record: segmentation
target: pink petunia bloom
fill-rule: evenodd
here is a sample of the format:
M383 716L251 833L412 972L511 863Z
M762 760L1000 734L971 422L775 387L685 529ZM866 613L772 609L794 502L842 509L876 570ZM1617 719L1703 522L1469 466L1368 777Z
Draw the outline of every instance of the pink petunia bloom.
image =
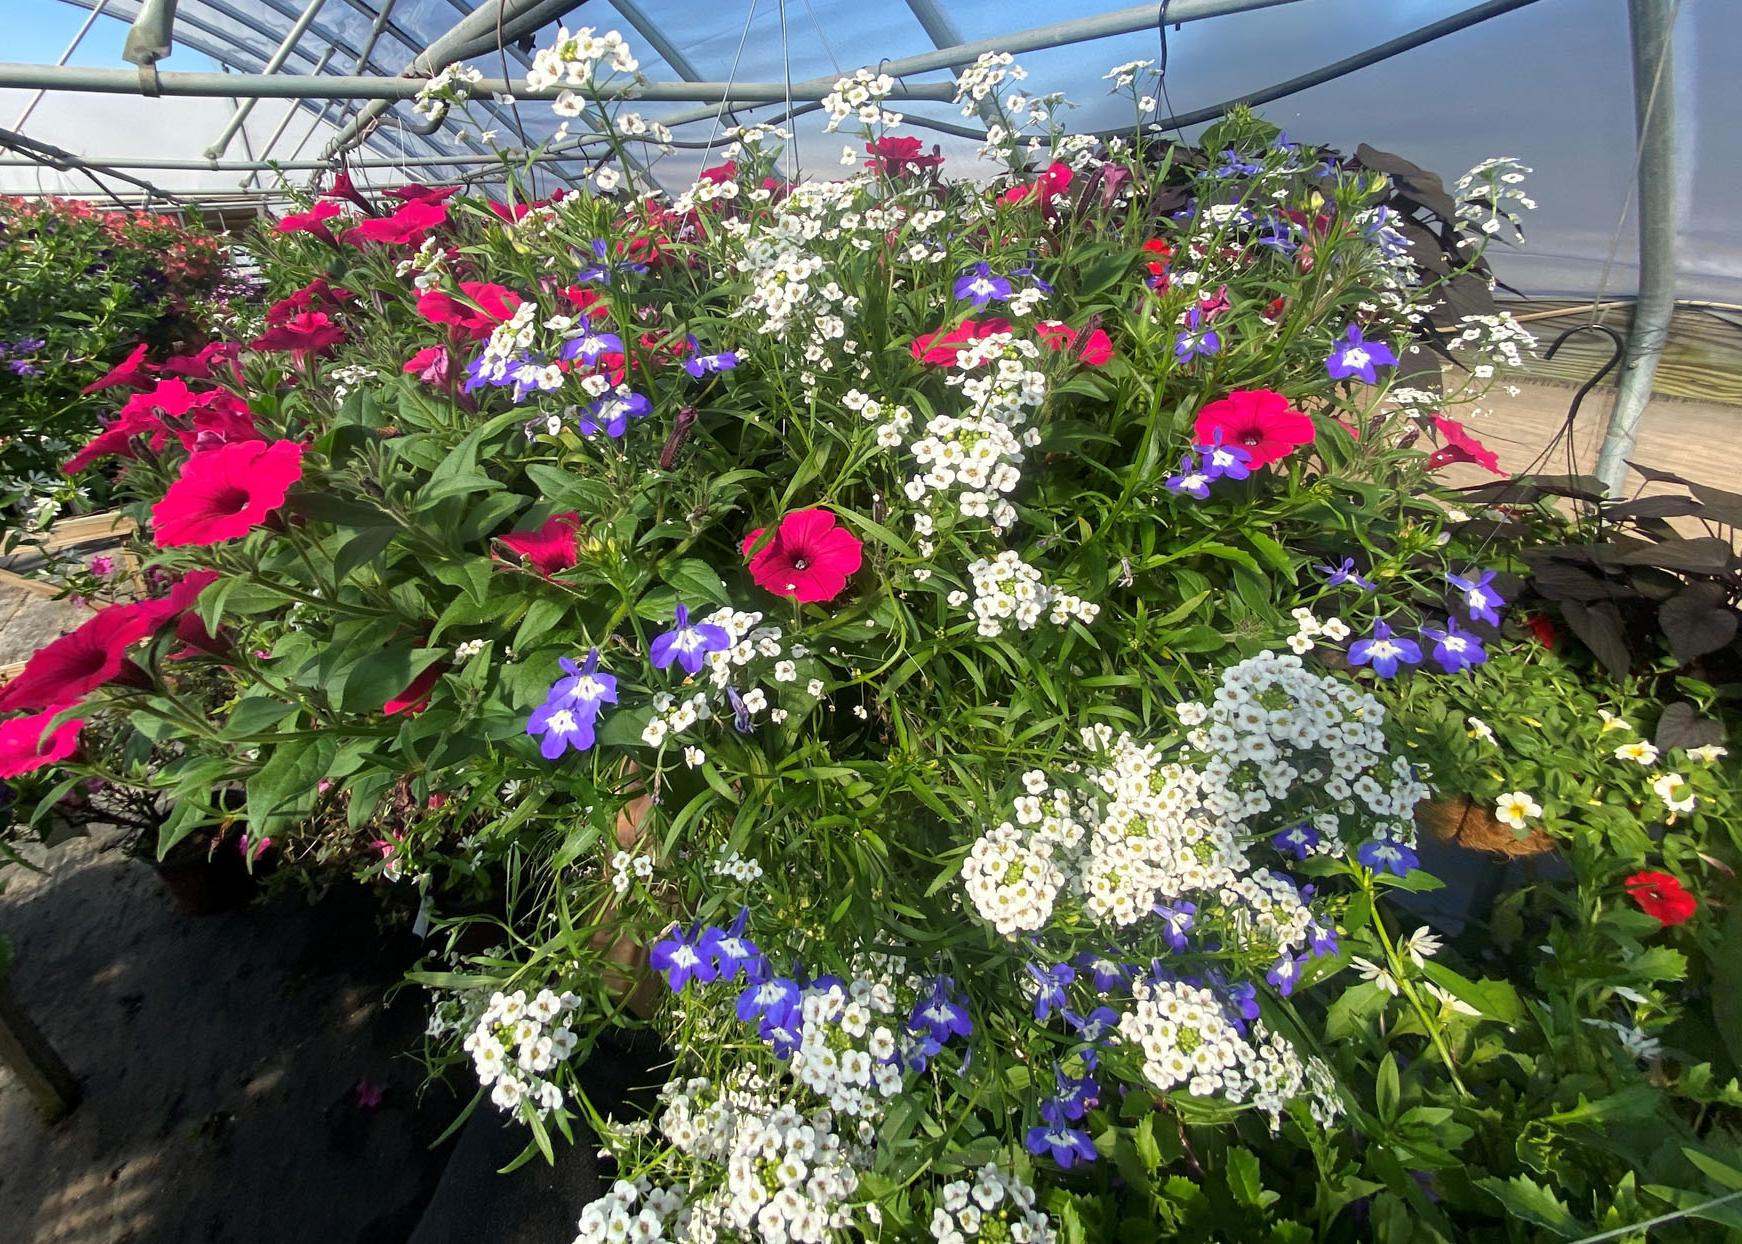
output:
M355 295L347 288L332 285L323 277L317 276L307 284L273 304L266 312L265 320L268 326L282 325L298 314L306 312L330 312L339 310L346 304L354 301Z
M898 177L941 166L945 162L938 147L935 143L930 154L925 154L921 140L916 137L899 137L885 136L865 145L865 150L873 158L866 161L866 166L890 177Z
M166 595L137 602L136 607L147 621L149 630L153 632L192 609L202 592L220 577L218 572L210 569L189 571L173 584Z
M1475 464L1497 475L1503 476L1507 474L1499 465L1497 454L1485 446L1459 422L1437 414L1432 417L1434 425L1444 443L1441 448L1435 450L1428 458L1428 470L1433 471L1454 463L1462 462Z
M84 388L81 393L88 395L108 388L122 386L142 389L151 382L149 374L153 366L144 360L149 348L142 342L136 346L125 359L96 381Z
M71 719L50 730L50 723L59 710L53 708L31 715L12 718L0 723L0 779L14 778L66 759L77 750L79 734L85 722L80 718Z
M320 200L307 212L288 215L280 219L275 226L277 232L283 234L307 233L329 244L336 245L336 239L325 222L340 215L341 209L338 203L330 200Z
M737 167L734 161L727 161L721 165L708 168L701 171L698 175L698 181L705 181L711 184L722 184L736 179L737 173Z
M387 715L396 715L400 714L415 715L427 707L430 693L443 672L441 663L427 667L401 692L384 703L382 711Z
M1113 355L1110 337L1098 327L1091 330L1083 340L1083 344L1077 354L1079 361L1090 366L1101 366L1110 361ZM1071 350L1075 347L1081 334L1061 321L1038 321L1034 329L1044 344L1054 350Z
M459 287L469 303L438 290L426 290L419 296L416 308L418 314L430 323L454 325L474 339L486 338L497 325L510 319L523 300L517 292L500 285L481 282L461 282Z
M135 438L163 430L162 418L144 411L124 411L61 467L63 474L75 475L99 459L109 457L136 457Z
M406 202L442 203L459 190L456 186L437 187L419 184L408 184L403 186L383 192L384 196Z
M302 477L301 461L305 445L282 439L269 444L261 441L238 442L194 454L183 466L182 473L152 510L154 535L158 546L208 545L245 536L284 502L288 489Z
M994 334L1008 333L1013 329L1009 320L995 317L977 322L969 318L946 333L942 331L918 336L910 346L910 351L914 358L926 364L949 366L956 363L960 349L972 342Z
M300 359L312 353L323 352L347 340L347 331L323 312L306 312L294 315L270 328L259 338L250 343L250 348L262 351L290 351Z
M845 528L837 525L835 515L824 509L807 509L784 515L771 542L752 555L752 551L767 529L758 529L745 538L741 549L750 558L749 569L757 584L774 594L792 596L802 603L830 601L844 589L850 576L859 570L862 563L862 542Z
M1309 417L1289 407L1287 399L1277 392L1262 390L1235 390L1226 397L1203 406L1194 422L1194 435L1198 445L1221 444L1245 449L1250 456L1248 465L1255 469L1286 458L1298 446L1311 443L1314 437L1314 425Z
M334 176L332 188L319 196L324 200L343 200L351 202L366 213L373 215L376 209L361 194L355 187L348 170L341 169Z
M354 245L367 241L398 245L419 245L432 230L448 220L447 208L439 202L412 201L404 204L392 216L367 220L356 225L345 234L346 243Z
M1200 318L1205 321L1210 321L1228 312L1231 308L1225 283L1217 289L1213 295L1199 297L1198 305Z
M74 703L93 690L118 679L134 684L143 681L140 671L127 660L127 649L150 632L153 620L139 605L125 604L106 607L70 633L40 648L28 661L23 671L0 689L0 712L28 709L60 709Z
M520 555L541 576L548 578L565 569L574 567L578 561L578 534L580 522L578 513L572 511L551 516L537 531L513 533L500 537L501 543Z
M402 367L403 373L415 375L423 382L434 385L445 385L450 377L451 360L446 347L437 345L416 352Z
M1026 201L1037 202L1050 215L1053 210L1052 201L1055 196L1064 193L1072 183L1074 174L1067 164L1055 162L1033 182L1012 188L1000 195L997 201L1002 205L1012 205Z
M228 366L233 375L235 370L234 363L240 353L240 344L232 342L211 342L192 355L179 355L166 360L159 369L164 373L189 379L213 379L215 370L220 366Z

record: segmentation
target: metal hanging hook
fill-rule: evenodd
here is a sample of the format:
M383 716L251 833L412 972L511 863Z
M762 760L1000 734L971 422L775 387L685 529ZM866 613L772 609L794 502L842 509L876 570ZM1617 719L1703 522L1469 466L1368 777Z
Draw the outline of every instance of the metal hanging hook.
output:
M1544 353L1544 360L1551 360L1564 343L1575 334L1594 331L1609 337L1612 347L1612 354L1602 367L1576 391L1561 429L1560 436L1568 435L1573 427L1582 402L1588 393L1608 375L1618 367L1625 353L1625 341L1615 329L1602 324L1588 323L1575 326L1561 333Z

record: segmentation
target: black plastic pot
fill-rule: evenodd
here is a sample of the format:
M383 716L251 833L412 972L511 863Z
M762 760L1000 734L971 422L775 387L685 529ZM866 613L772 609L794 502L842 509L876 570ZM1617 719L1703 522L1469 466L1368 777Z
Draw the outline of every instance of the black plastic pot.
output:
M207 916L225 913L247 905L258 891L257 876L250 871L235 838L223 839L214 845L208 838L183 840L153 866L178 910L189 916Z

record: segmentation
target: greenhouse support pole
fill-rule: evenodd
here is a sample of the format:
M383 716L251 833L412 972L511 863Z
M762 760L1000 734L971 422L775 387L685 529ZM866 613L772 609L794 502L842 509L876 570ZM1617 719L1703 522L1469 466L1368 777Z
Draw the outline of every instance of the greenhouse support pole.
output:
M312 24L326 0L308 0L306 6L261 71L264 76L276 74L282 67L301 38ZM246 121L257 100L250 98L238 103L237 109L217 138L205 151L206 158L214 160L222 156L236 133Z
M1679 0L1628 0L1638 150L1637 185L1639 254L1638 294L1615 402L1595 471L1611 496L1620 493L1652 390L1657 367L1672 321L1676 283L1675 235L1676 227L1672 26Z

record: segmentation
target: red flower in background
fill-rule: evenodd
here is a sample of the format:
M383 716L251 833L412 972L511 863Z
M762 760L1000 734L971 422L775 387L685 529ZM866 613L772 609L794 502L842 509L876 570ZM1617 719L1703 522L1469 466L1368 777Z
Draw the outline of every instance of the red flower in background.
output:
M1267 322L1274 323L1281 319L1286 309L1286 301L1284 297L1278 296L1269 302L1259 313Z
M578 513L572 511L552 516L536 531L511 533L500 537L501 543L522 556L525 562L547 579L562 570L574 567L578 560L578 534L580 522Z
M336 245L336 239L325 223L341 214L339 203L328 200L320 200L307 212L288 215L280 219L275 226L277 232L283 234L307 233L327 243Z
M1094 328L1085 337L1077 355L1081 362L1090 366L1102 366L1111 360L1113 353L1110 337L1102 329ZM1039 321L1034 328L1044 344L1055 350L1069 350L1076 346L1080 333L1061 322L1055 321Z
M227 364L233 376L235 372L235 360L239 357L241 348L237 342L211 342L193 355L179 355L166 360L159 369L164 373L189 379L212 380L215 368Z
M354 300L354 295L347 288L331 286L324 277L317 277L306 285L275 303L267 311L265 319L268 326L284 324L298 314L306 312L327 312L339 310L343 305Z
M1271 390L1235 390L1224 398L1203 406L1194 423L1195 444L1206 445L1217 443L1244 448L1251 456L1248 466L1256 468L1284 459L1300 445L1311 443L1315 435L1311 418L1289 407L1287 398Z
M767 529L758 529L744 539L741 550L750 557L749 570L758 585L774 594L794 596L801 604L831 600L845 588L848 579L862 564L862 542L846 529L837 525L835 516L825 509L807 509L786 514L781 520L772 540L752 556L750 552Z
M448 221L447 209L442 203L425 201L408 201L389 217L369 219L358 224L345 234L346 243L354 245L367 241L399 245L419 245L433 229Z
M1147 262L1146 266L1150 275L1148 283L1152 288L1164 291L1169 287L1170 281L1169 266L1174 252L1172 247L1162 239L1149 239L1143 245L1143 251L1157 257Z
M252 349L266 351L291 350L299 359L331 348L347 340L347 331L323 312L307 312L294 315L268 329L261 337L250 343Z
M931 154L925 154L921 140L915 137L886 137L866 144L865 151L874 158L866 161L866 166L888 176L897 177L941 166L944 162L939 147L934 144Z
M106 607L70 633L37 650L17 677L0 689L0 712L24 709L60 709L75 702L94 689L125 675L131 682L136 671L129 672L126 650L153 630L152 617L138 604L123 604Z
M447 349L442 346L431 346L419 351L403 365L402 372L415 375L423 382L439 386L447 383L450 375L451 360Z
M722 184L726 182L735 180L737 173L737 167L734 161L727 161L721 165L708 168L701 171L698 175L698 181L705 181L711 184Z
M576 284L570 284L560 291L563 297L573 304L577 311L592 318L608 315L610 308L601 295L595 290Z
M909 348L913 357L924 363L936 365L954 365L961 347L990 335L1013 331L1010 321L997 317L977 322L968 318L947 333L938 332L918 336Z
M409 184L382 192L384 196L405 202L442 203L458 191L458 187L454 186L437 187L418 184Z
M1681 924L1692 918L1698 906L1697 899L1685 889L1678 879L1666 873L1651 871L1642 871L1626 878L1625 885L1629 895L1647 915L1652 917L1665 927Z
M1551 650L1557 647L1559 637L1552 621L1546 614L1536 613L1527 617L1524 624L1538 642Z
M85 723L81 718L70 719L50 732L49 725L58 710L52 709L32 715L14 718L0 723L0 778L14 778L65 759L77 749L79 733Z
M1003 193L997 200L1000 204L1009 205L1029 201L1037 201L1049 215L1053 210L1052 201L1054 197L1067 191L1072 183L1074 175L1070 167L1066 164L1055 162L1032 183L1015 187Z
M427 707L430 692L443 672L440 663L430 666L420 673L402 692L385 702L382 711L387 715L407 714L414 715Z
M320 197L324 200L330 199L349 201L370 215L375 214L375 207L357 191L347 170L342 169L335 174L332 187Z
M99 379L83 389L81 393L88 395L112 387L122 386L142 388L150 383L151 365L144 361L149 347L142 343L137 345L127 357Z
M244 536L283 503L289 487L301 478L302 443L281 440L270 444L260 441L239 442L194 454L152 512L154 536L158 546L208 545Z
M455 325L475 340L488 336L495 326L510 319L523 300L517 293L501 285L479 282L461 282L459 288L470 302L464 302L440 290L428 290L419 295L416 312L429 323Z
M1486 447L1459 422L1436 414L1432 421L1444 444L1428 457L1428 470L1433 471L1453 463L1472 463L1503 477L1508 473L1500 468L1496 453Z

